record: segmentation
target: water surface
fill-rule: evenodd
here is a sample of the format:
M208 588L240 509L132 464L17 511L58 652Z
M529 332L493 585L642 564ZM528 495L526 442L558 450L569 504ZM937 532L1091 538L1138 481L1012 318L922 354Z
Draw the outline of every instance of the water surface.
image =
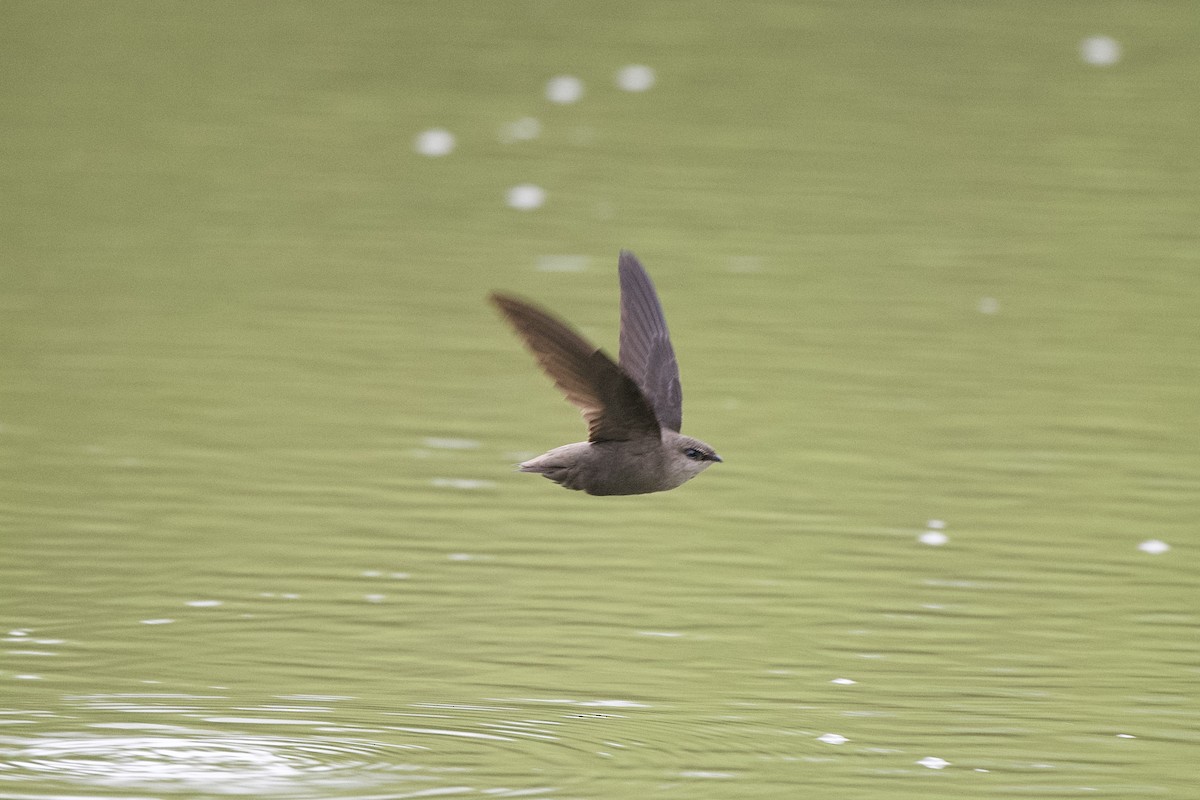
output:
M3 9L3 177L9 209L0 219L0 795L17 798L542 796L558 798L945 797L1192 797L1200 733L1197 547L1200 246L1194 13L1189 5L751 4L443 5L72 5L8 2ZM616 252L635 249L658 281L683 369L686 431L712 443L727 461L673 493L631 498L587 498L511 470L514 461L583 436L580 422L483 300L496 287L537 299L610 349L616 345ZM629 63L652 66L656 83L643 93L619 90L612 77ZM580 78L582 98L556 105L543 92L556 74ZM454 134L448 155L421 156L413 143L430 128ZM1118 44L1115 63L1088 64L1084 39L1103 34ZM528 183L545 191L540 208L509 208L509 189Z

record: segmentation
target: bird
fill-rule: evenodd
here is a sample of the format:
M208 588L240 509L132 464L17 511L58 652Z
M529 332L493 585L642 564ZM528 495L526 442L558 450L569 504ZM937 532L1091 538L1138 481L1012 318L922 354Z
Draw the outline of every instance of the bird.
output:
M620 331L618 363L557 317L533 304L505 293L493 292L489 298L532 353L538 364L570 402L579 407L588 427L588 441L565 444L518 465L518 471L539 474L566 488L597 496L645 494L675 489L722 459L709 444L680 433L682 421L682 395L679 370L659 298L648 273L633 252L621 250L618 262L620 290Z

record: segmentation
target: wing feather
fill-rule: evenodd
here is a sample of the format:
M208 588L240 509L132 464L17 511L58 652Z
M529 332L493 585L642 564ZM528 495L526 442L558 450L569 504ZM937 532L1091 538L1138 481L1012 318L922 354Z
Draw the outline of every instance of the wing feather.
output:
M490 298L522 339L541 367L571 403L579 407L589 427L589 442L622 441L644 436L660 436L661 429L652 407L636 382L604 353L551 314L529 303L508 295L493 293Z
M633 253L623 250L618 261L621 291L621 325L619 359L621 369L635 381L649 402L662 426L678 432L682 423L682 393L678 367L662 308L653 284L644 268Z

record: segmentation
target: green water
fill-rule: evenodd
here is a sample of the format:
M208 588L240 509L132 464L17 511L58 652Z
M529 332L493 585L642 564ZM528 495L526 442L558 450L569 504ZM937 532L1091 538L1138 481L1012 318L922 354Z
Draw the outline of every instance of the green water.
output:
M1190 3L485 3L8 3L0 4L0 185L0 777L2 798L340 797L754 798L1195 797L1200 739L1200 402L1200 156L1196 11ZM610 349L616 345L616 253L633 248L658 282L683 370L686 431L712 444L727 460L673 493L630 498L587 498L511 469L516 460L582 437L583 425L484 301L491 288L536 298ZM453 131L457 147L443 158L415 154L414 137L432 127ZM1085 64L1079 43L1100 34L1121 43L1116 64ZM649 92L619 91L612 74L637 62L657 71ZM545 82L563 73L585 81L579 103L548 103ZM546 190L545 206L524 212L505 206L507 189L527 182ZM541 122L537 138L506 143L502 131L525 116Z

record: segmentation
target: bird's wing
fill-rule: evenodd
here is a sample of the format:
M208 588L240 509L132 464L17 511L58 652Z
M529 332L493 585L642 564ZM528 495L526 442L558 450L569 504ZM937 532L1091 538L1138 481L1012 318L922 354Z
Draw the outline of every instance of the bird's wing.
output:
M618 441L648 436L659 437L661 429L653 409L636 383L604 353L558 319L533 305L507 295L492 293L491 299L519 334L542 368L571 403L579 407L589 427L589 442Z
M619 269L621 296L621 313L619 361L621 369L637 383L653 408L661 426L679 432L682 421L682 393L678 366L661 306L653 284L643 266L630 251L620 252Z

